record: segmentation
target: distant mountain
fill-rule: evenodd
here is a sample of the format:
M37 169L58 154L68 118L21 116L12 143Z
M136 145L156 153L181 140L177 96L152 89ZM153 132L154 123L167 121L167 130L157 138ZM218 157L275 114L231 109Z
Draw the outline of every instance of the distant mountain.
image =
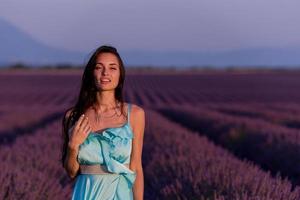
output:
M84 54L79 52L75 52L60 49L48 46L39 42L32 38L29 34L25 33L5 20L0 19L0 65L2 66L11 64L16 63L22 63L31 65L56 64L75 64L82 63L83 61Z
M284 48L255 48L231 50L231 51L200 52L192 51L162 51L158 48L156 51L142 50L124 50L120 51L121 56L127 66L173 66L177 67L194 66L210 66L214 67L237 66L247 66L282 67L300 67L300 47L288 47ZM78 65L83 64L87 59L88 53L64 50L58 48L50 47L37 41L28 34L20 30L8 22L0 19L0 66L3 66L16 63L21 63L36 66L48 64L74 64Z

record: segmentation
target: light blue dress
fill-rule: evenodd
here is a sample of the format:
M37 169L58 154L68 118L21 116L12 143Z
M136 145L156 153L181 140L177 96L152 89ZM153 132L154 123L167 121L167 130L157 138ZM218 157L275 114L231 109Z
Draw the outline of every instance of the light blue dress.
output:
M86 139L79 147L79 152L77 158L79 164L86 165L93 165L97 164L106 166L107 170L114 174L84 174L80 173L77 177L72 196L72 200L133 200L133 195L132 188L137 174L124 165L130 163L130 158L132 145L133 133L129 121L131 104L128 103L128 119L126 123L120 127L106 128L101 133L97 132L90 132Z

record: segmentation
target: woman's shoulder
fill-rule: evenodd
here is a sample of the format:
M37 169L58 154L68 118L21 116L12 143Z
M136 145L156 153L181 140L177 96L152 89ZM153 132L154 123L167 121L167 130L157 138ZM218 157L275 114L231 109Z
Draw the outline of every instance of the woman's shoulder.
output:
M74 124L72 125L73 124L69 122L71 122L70 119L72 112L74 108L73 107L71 108L67 108L69 109L65 110L63 118L63 125L64 129L67 129L69 134L70 134L71 127L72 129L74 126Z
M135 104L130 103L131 105L131 112L130 110L131 115L130 115L131 120L129 120L133 123L131 123L133 127L137 124L141 125L142 124L144 123L145 119L145 113L144 109L140 106Z
M138 135L143 134L144 129L145 125L145 113L144 109L140 106L135 104L130 103L131 105L131 109L130 122L134 135L134 137L138 137Z
M129 104L131 104L131 113L135 113L133 114L137 115L135 114L140 115L144 113L144 109L140 106L139 105L128 102L126 103L128 107Z
M69 108L66 110L65 111L64 116L67 120L69 118L74 108L72 106L71 108Z
M66 125L68 121L69 121L71 116L74 109L74 107L70 107L72 108L67 108L69 109L65 110L63 118L63 122L65 126Z

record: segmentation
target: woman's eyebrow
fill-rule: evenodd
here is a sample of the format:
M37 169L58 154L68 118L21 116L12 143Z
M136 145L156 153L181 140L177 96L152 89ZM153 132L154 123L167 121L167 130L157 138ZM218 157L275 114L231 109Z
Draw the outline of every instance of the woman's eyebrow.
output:
M111 63L108 65L118 65L115 63ZM98 64L104 65L102 64L104 63L99 62L95 63Z

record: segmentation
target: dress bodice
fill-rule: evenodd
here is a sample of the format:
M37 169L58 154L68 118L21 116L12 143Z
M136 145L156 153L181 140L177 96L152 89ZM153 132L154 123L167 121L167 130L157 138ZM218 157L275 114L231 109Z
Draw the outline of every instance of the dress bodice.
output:
M133 135L131 128L128 123L128 122L120 127L116 127L104 129L101 133L97 133L91 131L85 141L79 147L78 160L79 164L91 165L94 164L105 164L104 159L105 156L103 154L109 153L109 156L124 164L129 164L130 162L131 147ZM106 146L110 148L105 149ZM109 150L106 153L105 150Z
M86 165L93 165L97 164L106 165L108 171L119 174L125 174L125 177L132 185L135 178L135 172L132 171L123 164L130 164L130 158L132 147L132 140L134 136L132 129L130 125L130 118L131 104L128 102L127 123L119 127L115 127L107 128L100 132L95 132L91 131L85 141L79 146L79 150L77 158L79 164Z

